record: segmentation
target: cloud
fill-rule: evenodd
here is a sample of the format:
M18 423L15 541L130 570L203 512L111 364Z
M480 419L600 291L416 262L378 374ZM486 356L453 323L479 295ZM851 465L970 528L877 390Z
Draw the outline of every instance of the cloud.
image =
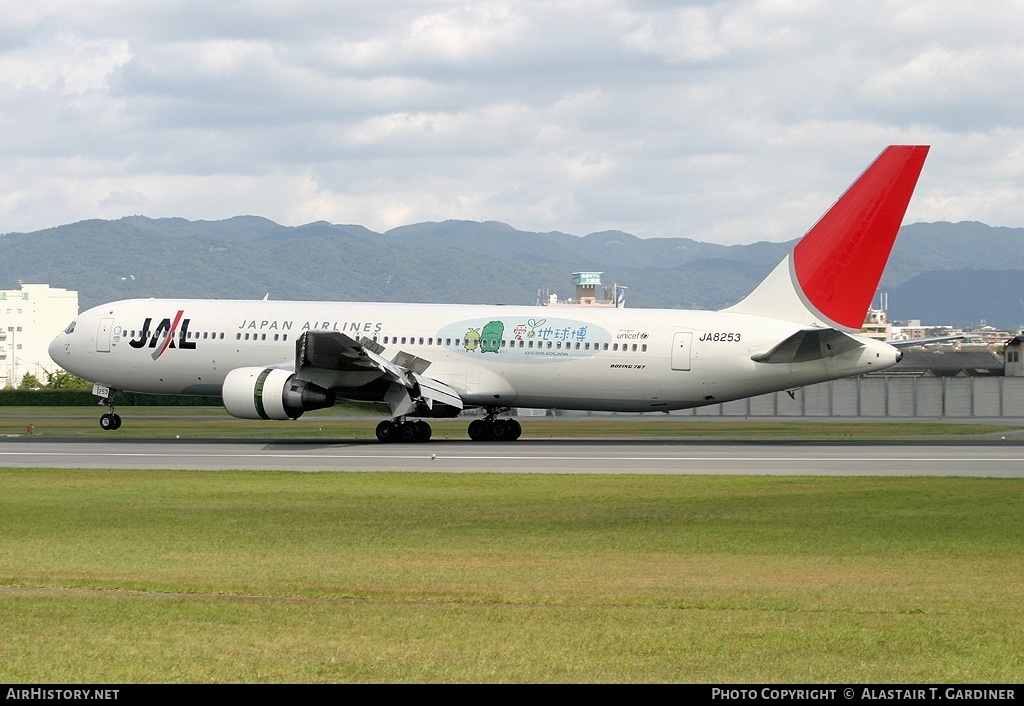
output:
M887 143L908 142L934 145L907 220L970 219L1004 226L1024 221L1024 52L1019 45L1024 22L1016 2L988 2L984 12L965 0L844 3L749 0L734 3L589 0L458 3L418 0L207 3L198 0L94 3L14 0L6 10L0 43L0 231L31 230L82 219L132 214L212 219L252 213L291 225L322 219L384 229L411 222L449 218L502 220L520 229L579 233L618 229L644 236L685 236L721 242L791 239L802 234Z

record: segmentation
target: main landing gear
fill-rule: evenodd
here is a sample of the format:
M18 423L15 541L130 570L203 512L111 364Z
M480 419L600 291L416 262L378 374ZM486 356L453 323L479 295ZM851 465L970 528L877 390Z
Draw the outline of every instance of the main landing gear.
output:
M468 426L468 433L471 440L476 441L515 441L522 435L522 428L518 420L506 418L498 418L497 414L502 410L495 408L488 408L484 418L475 420Z
M498 414L506 409L488 408L487 413L483 418L474 420L469 424L468 433L472 441L515 441L522 435L522 428L518 420L507 418L497 418ZM400 417L395 419L381 421L376 428L376 437L382 443L416 443L429 441L432 431L430 425L422 420L410 420Z
M428 441L431 437L432 431L430 426L427 422L420 420L407 420L399 418L394 420L384 420L377 425L376 434L379 441L383 443L402 442L408 443Z
M106 404L109 411L101 416L99 422L101 428L106 431L112 431L120 428L122 421L120 416L114 412L115 406L114 395L114 391L111 390L108 397L104 398L99 404L102 405Z

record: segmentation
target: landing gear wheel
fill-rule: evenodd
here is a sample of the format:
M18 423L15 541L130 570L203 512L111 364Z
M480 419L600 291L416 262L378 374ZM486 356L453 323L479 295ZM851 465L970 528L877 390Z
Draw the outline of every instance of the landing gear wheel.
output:
M107 396L103 398L100 404L106 406L109 411L101 416L99 422L101 428L106 431L112 431L120 428L122 421L120 416L115 413L115 402L118 391L111 389L107 391Z
M431 437L432 430L429 424L421 420L408 421L384 420L377 425L376 432L377 439L382 443L391 443L395 442L412 443L428 441Z
M432 430L430 426L426 421L418 420L412 423L416 425L418 432L417 441L422 442L429 441L432 435Z
M417 441L419 435L419 431L415 422L403 422L398 427L398 438L403 442L407 443Z
M392 420L384 420L377 425L376 430L376 438L382 443L389 443L397 440L397 435L398 427Z
M495 441L505 441L510 439L510 430L508 420L500 419L496 419L491 424L491 439Z
M106 413L101 416L99 422L102 429L106 431L110 431L118 429L121 425L121 419L119 415L110 413Z
M471 422L468 428L469 437L474 441L484 441L492 439L491 430L491 426L486 420L478 419Z
M474 441L515 441L522 435L522 425L514 419L486 417L472 421L468 428L469 437Z

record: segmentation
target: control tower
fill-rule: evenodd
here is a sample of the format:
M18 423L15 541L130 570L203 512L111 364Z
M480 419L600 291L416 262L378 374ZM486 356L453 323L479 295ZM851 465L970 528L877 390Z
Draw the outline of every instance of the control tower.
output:
M626 287L617 284L603 285L601 279L604 272L573 272L572 281L575 288L575 297L562 301L558 300L557 295L538 290L538 305L547 306L581 306L605 308L623 308Z

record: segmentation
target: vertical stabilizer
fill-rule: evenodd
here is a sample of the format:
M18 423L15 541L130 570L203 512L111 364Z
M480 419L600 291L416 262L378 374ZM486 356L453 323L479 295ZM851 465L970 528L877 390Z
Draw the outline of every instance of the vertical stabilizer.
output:
M860 330L876 290L928 152L928 146L889 146L796 245L790 255L746 298L726 311L773 317L810 325L823 325L848 330Z

